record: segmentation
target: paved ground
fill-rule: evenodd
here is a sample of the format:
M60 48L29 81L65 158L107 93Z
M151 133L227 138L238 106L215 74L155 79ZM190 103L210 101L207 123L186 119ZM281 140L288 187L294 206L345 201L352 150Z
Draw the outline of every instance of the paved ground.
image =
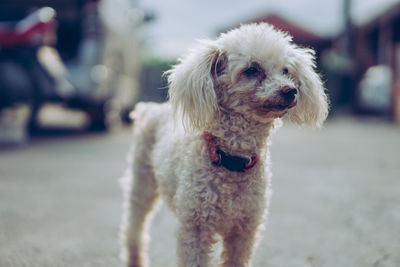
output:
M285 267L400 267L400 128L381 122L362 121L354 119L330 120L322 130L296 129L288 123L274 136L271 150L273 163L273 196L268 225L254 261L254 266ZM118 255L117 235L120 218L120 194L116 179L123 174L130 136L129 129L121 129L107 135L75 134L38 138L23 147L0 150L0 267L38 266L43 267L80 267L119 266ZM164 205L154 220L152 231L151 258L152 266L175 266L174 219Z

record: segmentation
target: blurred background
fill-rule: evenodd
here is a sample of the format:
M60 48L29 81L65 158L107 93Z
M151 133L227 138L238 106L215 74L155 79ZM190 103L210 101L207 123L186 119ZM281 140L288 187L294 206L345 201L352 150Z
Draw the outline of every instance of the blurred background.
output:
M274 196L267 228L254 262L254 266L400 266L400 24L400 0L284 0L220 1L144 0L1 0L0 5L0 266L119 266L117 233L121 210L117 178L122 176L130 141L130 127L129 112L138 101L165 101L168 88L162 74L196 43L196 39L215 38L221 33L244 23L267 22L293 35L295 43L316 49L318 69L325 83L331 104L330 114L323 130L297 129L287 122L274 138L272 148ZM155 218L151 251L152 266L175 266L174 218L164 208Z

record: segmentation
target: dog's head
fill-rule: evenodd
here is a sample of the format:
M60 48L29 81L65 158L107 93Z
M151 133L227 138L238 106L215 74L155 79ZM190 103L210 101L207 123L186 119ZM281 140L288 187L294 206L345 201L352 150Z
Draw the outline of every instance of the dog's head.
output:
M298 125L305 124L315 127L320 127L328 114L328 104L323 85L319 76L315 71L314 50L302 48L292 43L292 38L288 34L278 31L266 23L245 25L221 35L216 41L201 41L199 46L190 53L168 72L169 91L170 101L176 113L183 116L184 125L189 128L202 130L210 123L221 110L243 114L250 119L262 122L268 122L288 114L291 121Z

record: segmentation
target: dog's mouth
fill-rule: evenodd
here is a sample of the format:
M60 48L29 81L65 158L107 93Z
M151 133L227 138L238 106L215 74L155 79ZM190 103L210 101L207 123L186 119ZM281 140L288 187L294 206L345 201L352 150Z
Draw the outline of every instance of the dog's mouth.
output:
M282 111L289 110L289 109L294 107L297 103L297 99L294 99L292 102L288 103L269 104L264 104L262 107L263 110L266 111Z

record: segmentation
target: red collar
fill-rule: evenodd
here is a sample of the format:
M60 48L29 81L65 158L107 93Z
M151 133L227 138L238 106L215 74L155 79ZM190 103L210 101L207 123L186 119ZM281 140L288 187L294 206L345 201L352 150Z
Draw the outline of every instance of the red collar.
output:
M212 136L208 131L204 131L204 137L209 155L211 160L212 164L216 166L222 166L227 169L234 172L244 172L254 167L258 160L258 156L256 155L252 156L251 161L247 158L240 157L227 154L223 151L219 149L215 142L213 134Z

